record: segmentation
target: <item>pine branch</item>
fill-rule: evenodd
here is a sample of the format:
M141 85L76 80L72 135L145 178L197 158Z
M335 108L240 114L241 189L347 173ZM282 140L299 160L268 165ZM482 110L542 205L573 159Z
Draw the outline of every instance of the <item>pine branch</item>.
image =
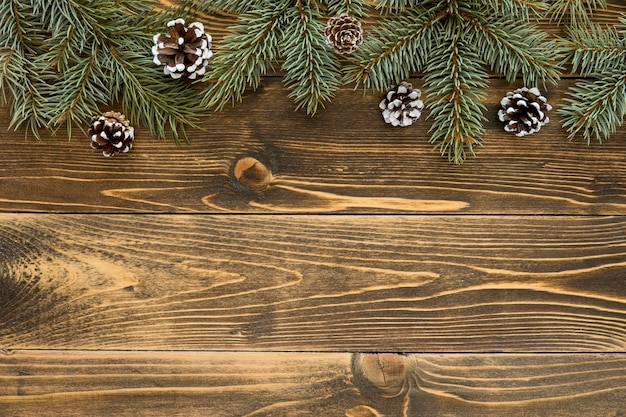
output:
M307 113L311 115L315 114L319 105L323 105L323 101L330 101L340 84L339 75L339 64L336 57L325 44L324 38L318 35L324 31L324 26L314 16L320 12L315 13L308 4L298 1L298 7L290 9L284 16L284 33L280 48L280 52L285 61L282 68L286 73L282 80L290 91L289 97L294 98L297 108L306 108Z
M500 10L503 16L515 16L515 21L517 22L529 20L531 11L534 17L541 17L549 9L550 5L544 1L538 0L487 0L492 2L490 4L494 10Z
M267 6L267 2L264 0L197 0L193 2L193 9L200 12L219 13L219 12L228 13L245 13L258 8Z
M572 61L572 71L580 70L583 75L590 78L579 82L568 90L568 97L564 100L566 104L560 106L558 113L563 116L563 126L568 130L570 139L574 138L578 133L582 133L584 139L589 143L593 136L599 141L609 138L623 122L626 112L626 15L621 15L619 26L603 29L596 25L590 25L588 30L573 27L568 30L570 40L563 40L563 46L568 55L566 61Z
M484 16L476 14L475 15L463 14L463 18L474 31L474 43L480 50L479 54L490 66L492 70L505 76L508 82L513 82L520 74L525 85L535 86L539 83L545 84L545 80L555 85L559 77L561 68L554 63L559 57L560 47L555 41L547 41L547 34L538 30L536 26L529 23L519 22L512 18L503 18L495 21L489 20ZM511 31L511 27L515 27L515 31Z
M350 57L350 64L345 67L347 75L346 82L363 83L364 87L380 91L401 80L409 77L410 72L423 67L430 53L430 49L434 43L433 26L447 15L442 9L429 12L420 11L408 12L404 15L385 22L375 29L371 35L365 39L363 45Z
M9 126L14 128L23 125L37 138L41 138L39 131L44 124L40 109L43 98L40 91L40 84L37 80L37 75L44 70L33 67L33 56L37 53L44 38L40 24L33 22L33 12L28 10L18 1L3 1L0 5L0 64L0 88L2 92L2 105L10 105L11 119Z
M213 61L212 69L205 74L204 81L216 81L207 89L202 103L205 107L220 110L229 102L234 103L241 100L248 85L255 89L260 85L260 79L276 61L278 56L278 43L282 36L281 25L281 17L285 11L285 4L277 5L283 7L277 7L271 4L265 4L265 8L257 10L253 13L241 15L238 20L239 24L231 28L232 34L226 36L220 46Z
M331 16L337 16L345 13L356 18L362 18L367 16L366 7L368 6L364 0L327 0L327 4L328 14Z
M561 105L558 112L563 118L562 126L568 130L570 140L574 138L577 134L581 133L588 144L593 136L602 143L602 138L607 139L616 131L617 127L623 124L626 113L626 74L618 78L612 75L600 76L595 80L586 80L577 82L575 86L568 89L568 97L563 100L568 104Z
M125 112L135 118L134 122L147 127L160 138L164 137L166 128L169 124L174 141L178 141L185 125L195 127L195 120L201 116L201 98L182 83L177 83L160 73L149 58L150 42L155 30L162 30L164 26L164 16L154 13L155 0L126 0L122 2L111 0L31 0L3 2L0 11L7 11L1 25L3 33L12 34L13 44L6 43L0 46L0 80L5 100L11 106L12 126L26 124L37 137L39 128L44 127L53 132L62 124L66 122L69 136L73 124L82 127L91 116L100 112L99 107L112 105L120 96ZM159 22L158 29L153 26Z
M606 0L551 0L551 4L547 14L559 24L566 24L571 26L580 27L588 26L591 22L591 18L595 10L601 8L606 8Z
M289 96L294 99L297 108L305 108L308 114L312 115L318 110L318 106L331 99L340 84L341 69L338 60L330 51L324 40L324 25L319 21L324 12L321 8L329 9L327 2L296 0L266 1L258 0L248 12L239 16L237 25L231 28L231 34L225 37L216 54L211 71L206 74L203 80L214 83L206 89L203 103L206 107L220 110L228 103L240 102L247 87L257 89L262 76L277 63L279 58L285 59L281 69L287 71L283 81L291 91ZM341 0L344 7L363 8L365 0ZM339 9L338 0L332 0L333 10Z
M482 63L480 58L474 51L474 45L461 40L461 34L459 28L455 28L450 43L440 43L438 48L432 53L431 58L425 69L426 75L426 86L429 98L430 115L433 119L431 142L436 144L435 148L440 150L441 154L447 157L450 162L460 164L464 162L468 151L474 154L474 145L481 145L481 138L484 133L483 123L487 120L482 113L487 110L482 101L486 95L484 90L487 86L488 75L481 67ZM440 35L451 34L446 32Z
M609 72L614 69L623 68L626 60L626 37L622 31L621 35L618 27L612 27L602 28L598 25L592 24L585 28L577 28L571 27L567 29L568 39L563 40L562 44L564 48L569 54L568 59L572 64L572 72L580 71L583 76L593 73L602 73ZM621 26L626 29L626 24Z
M485 109L481 101L488 78L482 66L488 64L495 71L513 82L520 74L526 83L533 84L558 81L560 68L554 61L560 49L555 42L547 40L547 35L526 20L530 10L534 12L545 8L545 3L521 0L446 0L437 2L426 1L399 17L395 16L381 25L354 56L348 69L350 81L380 90L405 78L412 72L423 71L429 93L426 104L435 120L431 129L431 141L453 162L462 164L468 151L473 154L475 145L479 145L485 119L482 113ZM506 16L506 12L516 11L514 19Z
M384 13L399 13L403 12L408 9L413 8L425 2L418 0L375 0L376 8Z

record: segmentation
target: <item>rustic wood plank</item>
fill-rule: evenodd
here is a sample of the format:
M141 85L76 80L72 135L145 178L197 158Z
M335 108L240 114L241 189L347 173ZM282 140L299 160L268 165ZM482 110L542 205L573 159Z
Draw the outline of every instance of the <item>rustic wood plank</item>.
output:
M2 415L19 417L34 416L157 416L315 416L345 416L349 417L414 416L517 417L532 415L620 417L626 410L626 355L609 354L553 355L369 355L344 353L322 354L287 353L32 351L6 351L0 354L0 409Z
M129 349L450 352L616 352L626 350L626 217L421 216L114 215L83 215L5 214L0 217L0 348Z
M106 158L89 148L88 141L77 131L69 143L65 137L23 140L24 131L7 131L6 109L0 111L0 130L4 146L0 159L0 211L119 212L245 212L296 213L300 212L385 213L566 214L621 214L626 212L626 163L622 157L626 152L626 136L622 127L609 142L589 146L581 141L569 142L559 125L558 115L540 133L521 139L505 133L495 118L500 98L511 86L500 80L492 80L487 106L492 114L483 147L461 167L449 164L427 143L429 120L407 129L392 128L384 124L377 108L379 96L346 88L341 91L334 102L313 118L292 110L293 106L279 78L266 78L260 91L250 95L236 108L209 116L202 130L191 131L191 144L178 147L167 141L159 142L140 129L135 147L130 154ZM252 157L265 164L272 174L262 188L233 177L233 169L239 159ZM560 102L563 90L574 81L569 80L547 93L551 103Z

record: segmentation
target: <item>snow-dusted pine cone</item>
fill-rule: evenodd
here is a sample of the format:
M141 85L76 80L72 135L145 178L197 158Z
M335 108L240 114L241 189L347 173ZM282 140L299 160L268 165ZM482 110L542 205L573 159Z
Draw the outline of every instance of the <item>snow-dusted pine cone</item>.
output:
M390 86L386 95L379 105L385 122L397 126L404 127L413 124L421 115L424 104L422 100L420 100L421 92L419 89L413 89L411 84L403 80L399 85Z
M169 34L156 34L153 39L155 44L152 49L154 57L154 63L158 65L164 65L164 73L176 79L184 76L190 79L195 79L205 73L208 62L212 55L211 46L212 37L204 31L204 27L201 23L195 22L186 27L184 19L176 19L167 23Z
M518 136L523 136L534 133L540 130L542 126L550 122L546 112L552 109L551 105L547 103L547 100L536 87L531 88L523 87L511 92L507 92L505 97L501 99L501 108L498 113L499 120L505 123L504 130L508 132L513 132Z
M93 116L91 120L91 125L87 131L91 139L91 147L95 149L102 150L103 155L108 157L120 152L124 153L129 152L132 148L132 143L134 139L134 129L122 113L110 111L101 115Z
M343 14L328 20L325 30L326 42L336 52L340 54L348 54L353 52L363 43L363 32L360 21L346 14Z

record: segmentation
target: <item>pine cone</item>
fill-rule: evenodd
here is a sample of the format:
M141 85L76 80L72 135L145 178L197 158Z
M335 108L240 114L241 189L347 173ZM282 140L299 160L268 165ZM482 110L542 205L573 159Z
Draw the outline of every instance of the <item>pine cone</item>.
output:
M504 131L516 133L516 136L524 136L539 131L541 127L549 122L546 112L552 109L551 105L547 103L547 100L536 87L530 89L523 87L512 92L507 92L505 97L501 101L501 108L498 113L499 120L506 123L504 127Z
M338 17L331 18L328 22L325 29L326 43L335 50L334 51L340 54L348 54L353 52L363 43L363 32L360 21L346 14L343 14Z
M195 79L205 73L208 62L212 55L211 49L211 35L204 33L204 26L197 22L190 24L188 28L184 27L185 21L182 19L176 19L167 23L169 34L156 34L153 39L155 44L152 49L154 57L154 63L158 65L164 65L164 73L175 79L185 76L191 79Z
M425 105L421 99L420 101L421 93L420 89L413 89L410 83L403 81L399 85L395 85L390 87L385 97L379 104L385 122L397 126L403 127L411 125L414 121L418 120L421 115L421 111Z
M132 148L132 143L134 139L134 129L122 113L110 111L101 115L92 117L88 133L91 138L91 147L95 149L101 150L104 156L109 157L120 152L124 153L129 152Z

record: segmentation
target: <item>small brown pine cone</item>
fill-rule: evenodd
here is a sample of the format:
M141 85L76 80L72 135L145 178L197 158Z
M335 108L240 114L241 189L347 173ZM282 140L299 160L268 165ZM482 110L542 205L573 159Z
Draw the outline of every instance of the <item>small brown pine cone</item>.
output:
M363 32L360 21L346 14L343 14L338 17L332 18L328 20L325 30L326 42L333 50L339 54L349 54L355 51L363 42Z
M386 95L379 104L385 122L395 126L403 127L408 126L419 119L421 112L424 107L424 102L420 100L421 92L419 89L413 89L411 84L403 80L399 85L390 86Z
M91 125L87 131L91 139L91 147L95 149L101 150L104 156L109 157L117 153L124 153L129 152L132 148L132 143L134 139L134 129L122 113L110 111L100 115L93 116L91 120Z
M549 123L549 118L546 113L552 109L552 107L536 87L531 88L523 87L511 92L507 92L505 97L501 99L501 108L498 113L499 120L505 123L504 130L508 132L512 132L521 137L539 131L543 125Z
M152 50L154 57L154 63L158 65L164 65L164 74L169 75L173 78L177 79L184 76L190 79L195 79L205 73L208 62L213 53L210 49L212 40L211 36L204 31L204 27L201 23L195 22L186 27L184 19L177 19L168 22L168 34L156 34L153 39L154 43Z

